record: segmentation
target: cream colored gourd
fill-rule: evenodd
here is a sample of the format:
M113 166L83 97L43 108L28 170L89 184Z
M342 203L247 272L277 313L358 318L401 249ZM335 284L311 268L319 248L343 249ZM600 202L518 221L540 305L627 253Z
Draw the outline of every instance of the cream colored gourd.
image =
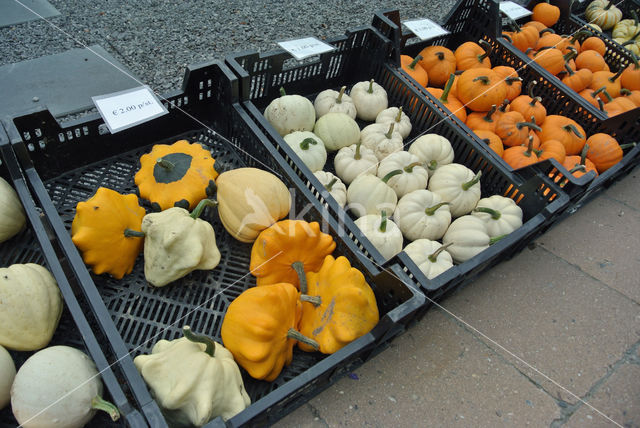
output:
M288 134L283 137L284 140L300 158L307 167L313 172L322 170L326 162L327 154L324 142L312 132L306 131L295 131L295 132Z
M147 281L154 286L161 287L185 276L195 270L210 270L215 268L219 263L221 255L216 245L215 233L211 224L198 217L207 205L216 205L213 201L206 199L201 201L191 214L183 208L173 207L160 212L147 214L143 217L141 229L145 235L144 246L144 270Z
M477 175L464 165L454 163L442 166L435 171L429 181L428 189L433 192L439 194L443 200L450 203L449 208L453 217L458 217L470 213L475 207L480 198L481 192L480 180L481 170Z
M251 402L245 390L241 374L232 354L222 345L204 336L194 335L188 326L183 327L184 337L169 341L161 340L154 345L151 354L135 356L134 363L161 407L168 411L173 422L186 425L202 426L219 416L225 421L244 410Z
M347 197L348 207L358 218L368 214L380 214L384 210L388 212L393 212L396 206L397 200L397 196L394 190L388 186L385 180L372 175L367 174L356 177L347 190Z
M10 401L10 392L13 381L15 377L16 371L15 365L11 356L5 348L0 345L0 410L4 408Z
M585 17L587 22L596 24L604 30L612 29L622 18L622 11L616 7L613 1L607 0L592 0L585 10Z
M405 195L399 200L393 215L395 221L405 238L411 241L421 239L437 240L443 236L451 222L451 215L448 204L437 194L425 189L416 190Z
M402 251L403 239L402 233L398 227L394 222L387 218L386 211L382 211L381 215L373 214L360 217L354 223L359 227L362 232L386 260L391 258Z
M454 151L451 144L448 139L436 134L426 134L417 138L411 145L408 151L419 158L425 165L430 176L441 166L452 163L454 159Z
M357 123L351 117L344 113L327 113L317 120L313 132L324 142L326 150L330 152L355 144L360 140L360 129Z
M375 122L379 124L386 125L393 123L395 124L395 130L400 133L403 139L407 138L411 132L412 126L410 118L402 111L402 107L390 107L381 111L376 117Z
M7 181L0 177L0 244L14 236L24 228L26 222L26 218L24 210L16 192Z
M271 101L265 110L264 115L267 120L276 130L282 136L283 136L295 131L313 131L316 118L314 107L310 100L299 95L287 95L282 87L280 91L281 96Z
M355 105L357 112L357 117L362 120L367 121L374 121L379 113L388 107L388 102L386 90L372 79L369 81L357 82L352 88L350 92L350 95Z
M404 248L404 252L408 255L421 271L428 279L432 279L454 266L453 265L453 259L447 250L448 246L444 246L440 243L436 241L427 239L419 239L410 243Z
M240 168L224 172L216 178L218 208L221 221L226 230L237 240L247 243L255 241L260 232L288 214L291 206L291 196L285 184L273 174L256 168Z
M390 125L376 124L372 124L367 126L362 130L360 138L361 144L374 152L378 160L382 160L392 153L400 151L403 149L403 142L401 134L395 131L395 123L388 124Z
M378 159L373 150L366 148L359 142L356 144L342 148L336 153L334 160L334 167L337 175L341 178L344 183L349 184L359 175L364 174L368 174L377 175Z
M56 329L62 313L62 298L56 281L48 269L38 264L28 263L11 265L7 268L0 268L0 344L8 349L20 351L31 351L41 349L49 343Z
M470 215L465 215L453 221L443 237L443 244L451 244L447 249L456 263L463 263L488 248L494 241L489 235L484 222L477 217Z
M39 351L27 359L17 372L11 391L11 403L13 414L20 425L25 428L79 428L88 424L98 410L106 411L114 422L121 417L116 407L102 399L103 387L99 374L93 361L83 351L67 346L52 346Z
M318 171L314 173L315 176L325 188L333 197L339 205L340 207L344 207L346 203L347 195L347 189L344 183L340 179L340 178L329 172L322 171Z
M421 161L415 156L405 151L398 151L390 154L385 158L380 161L377 172L378 177L382 178L391 172L399 169L401 173L390 178L387 183L396 193L399 199L411 191L427 188L428 179L428 172L422 165Z
M519 228L523 223L523 213L521 208L517 205L513 199L498 195L494 195L487 198L483 198L479 200L476 207L471 214L479 218L485 222L489 236L492 238L508 234Z
M350 96L345 94L346 86L343 86L339 92L331 89L324 90L318 94L314 102L314 105L316 113L316 117L319 118L330 112L340 113L344 113L350 116L352 119L356 119L356 108Z

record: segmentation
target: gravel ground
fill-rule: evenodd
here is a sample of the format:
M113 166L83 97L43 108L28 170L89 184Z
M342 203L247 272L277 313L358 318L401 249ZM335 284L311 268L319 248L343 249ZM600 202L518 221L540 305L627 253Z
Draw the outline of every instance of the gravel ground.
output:
M144 0L133 2L117 0L48 0L61 12L61 16L49 19L57 28L42 20L0 28L0 65L8 64L58 53L85 45L99 44L131 70L137 77L157 91L162 92L180 87L185 66L210 60L223 58L225 54L246 50L268 51L277 48L276 40L309 36L324 38L342 34L348 29L370 24L374 11L389 8L399 9L403 18L428 17L439 22L454 5L454 0L434 1L405 0L386 2L325 0L321 2L304 0L270 1L233 0L229 2L216 1Z

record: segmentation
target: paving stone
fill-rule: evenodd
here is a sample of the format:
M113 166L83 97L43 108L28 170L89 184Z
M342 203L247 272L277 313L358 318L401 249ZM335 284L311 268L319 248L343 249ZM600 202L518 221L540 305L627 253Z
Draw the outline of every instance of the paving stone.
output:
M640 226L640 212L612 199L605 197L599 197L583 206L580 210L544 235L536 241L555 254L578 266L585 272L600 280L634 300L640 303L640 288L638 280L638 269L640 265Z
M640 192L638 192L638 188L640 188L640 170L636 165L636 168L630 172L628 176L618 182L605 191L606 195L634 208L640 211Z
M583 396L595 382L606 374L609 365L621 359L625 351L640 338L640 306L547 251L538 247L533 250L526 250L507 263L503 263L483 275L470 285L443 302L443 306L502 346L578 396ZM578 400L518 361L506 351L485 338L481 338L491 347L511 361L558 399L573 403Z
M626 427L640 427L640 365L625 364L620 367L598 388L593 397L589 400L589 404L620 425ZM565 426L569 428L612 426L613 424L603 416L586 405L582 405L571 417Z
M376 427L443 426L549 425L554 419L560 417L560 410L553 398L535 386L497 355L481 343L440 310L433 310L418 324L393 342L392 346L355 371L351 377L342 378L331 387L310 401L310 405L318 411L316 416L306 407L302 407L279 422L276 426L312 426L321 421L330 426L372 426Z

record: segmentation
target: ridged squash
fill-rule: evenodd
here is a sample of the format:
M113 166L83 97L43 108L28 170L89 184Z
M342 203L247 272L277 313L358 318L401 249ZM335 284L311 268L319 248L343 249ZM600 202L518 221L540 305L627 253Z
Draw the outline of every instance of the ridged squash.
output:
M24 211L17 194L7 181L0 177L0 243L5 241L16 235L25 226L26 220Z

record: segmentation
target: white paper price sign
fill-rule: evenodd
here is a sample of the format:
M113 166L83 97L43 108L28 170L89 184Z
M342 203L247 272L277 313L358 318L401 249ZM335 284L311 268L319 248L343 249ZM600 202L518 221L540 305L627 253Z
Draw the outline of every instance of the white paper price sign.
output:
M312 56L317 55L334 50L334 47L313 37L307 37L307 38L278 42L278 45L291 54L295 59L300 60Z
M525 8L518 4L511 1L506 1L500 3L499 7L501 12L502 12L510 18L514 20L527 16L531 15L533 12Z
M432 39L436 37L444 35L449 33L449 32L436 23L429 19L424 19L414 20L402 22L406 27L418 37L422 40L427 40Z
M167 109L164 106L149 87L147 85L110 94L108 94L92 97L94 103L112 134L155 118L168 113Z

